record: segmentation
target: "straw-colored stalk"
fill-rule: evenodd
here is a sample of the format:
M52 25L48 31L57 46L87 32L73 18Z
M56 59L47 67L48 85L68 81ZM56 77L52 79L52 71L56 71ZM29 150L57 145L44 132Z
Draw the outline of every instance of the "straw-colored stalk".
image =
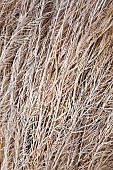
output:
M0 158L1 170L113 170L113 0L0 0Z

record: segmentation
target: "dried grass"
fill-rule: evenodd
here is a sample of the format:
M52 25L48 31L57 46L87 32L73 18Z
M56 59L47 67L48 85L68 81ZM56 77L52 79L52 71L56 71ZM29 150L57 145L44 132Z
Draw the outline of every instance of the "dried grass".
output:
M0 158L1 170L113 170L113 0L22 0L0 0Z

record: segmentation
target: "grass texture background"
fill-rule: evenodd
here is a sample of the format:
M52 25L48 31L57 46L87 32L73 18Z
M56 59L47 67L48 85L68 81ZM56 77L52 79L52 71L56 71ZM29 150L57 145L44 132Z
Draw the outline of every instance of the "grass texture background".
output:
M0 0L0 160L1 170L113 170L113 0Z

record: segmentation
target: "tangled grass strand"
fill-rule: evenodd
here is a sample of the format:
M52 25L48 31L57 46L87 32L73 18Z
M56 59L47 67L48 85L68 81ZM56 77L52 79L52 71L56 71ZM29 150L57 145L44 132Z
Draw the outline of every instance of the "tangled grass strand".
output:
M113 0L22 0L0 0L0 162L1 170L113 170Z

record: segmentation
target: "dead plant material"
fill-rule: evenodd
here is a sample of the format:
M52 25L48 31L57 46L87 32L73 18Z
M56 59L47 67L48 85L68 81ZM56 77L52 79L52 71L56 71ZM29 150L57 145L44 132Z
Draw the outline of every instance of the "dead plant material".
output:
M113 170L113 0L22 0L0 0L0 158L1 170Z

